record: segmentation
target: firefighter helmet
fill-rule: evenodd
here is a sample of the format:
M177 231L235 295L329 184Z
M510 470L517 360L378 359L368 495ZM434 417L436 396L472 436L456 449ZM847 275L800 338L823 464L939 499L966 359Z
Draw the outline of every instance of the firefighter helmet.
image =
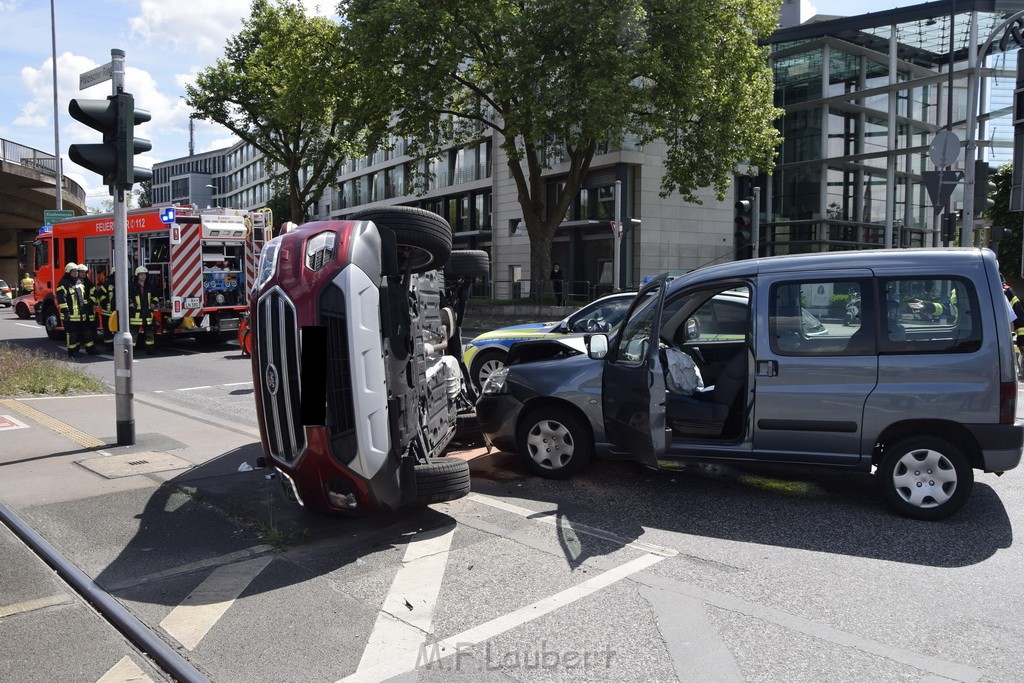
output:
M88 272L89 269L88 266L84 263L77 265L77 270L82 271Z
M72 262L68 262L65 267L65 273L69 274L73 272L78 270L78 264Z
M148 269L144 266L138 266L135 270L135 275L144 274L148 274Z

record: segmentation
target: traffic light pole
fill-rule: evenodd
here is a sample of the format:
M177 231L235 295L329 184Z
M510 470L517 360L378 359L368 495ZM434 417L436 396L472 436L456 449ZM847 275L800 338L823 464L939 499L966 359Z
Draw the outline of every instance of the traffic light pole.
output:
M114 223L114 262L115 276L122 281L115 288L115 293L118 328L114 336L115 397L117 446L134 445L136 440L133 404L133 383L132 379L133 349L129 320L128 289L132 281L132 274L129 270L127 248L127 208L125 200L125 190L111 185L113 193ZM124 90L124 50L111 49L112 77L112 95L116 95Z

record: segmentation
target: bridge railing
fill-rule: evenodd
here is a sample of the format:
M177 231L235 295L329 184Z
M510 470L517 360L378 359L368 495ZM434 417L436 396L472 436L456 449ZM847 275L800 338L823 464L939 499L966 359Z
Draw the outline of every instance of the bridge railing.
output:
M54 155L8 140L0 138L0 160L20 165L46 175L56 177L56 160ZM71 193L80 199L84 204L86 200L86 192L79 184L63 175L64 191Z

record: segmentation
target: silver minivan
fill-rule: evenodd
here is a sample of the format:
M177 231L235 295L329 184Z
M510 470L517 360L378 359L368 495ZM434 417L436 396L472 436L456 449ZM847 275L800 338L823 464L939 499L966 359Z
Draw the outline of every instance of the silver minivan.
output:
M661 276L641 289L616 335L591 335L581 342L551 340L516 344L510 351L508 369L489 380L476 409L486 437L496 447L519 452L528 468L538 475L561 479L577 472L595 455L630 457L653 468L683 461L743 461L875 470L883 497L899 514L920 519L941 519L961 509L971 492L975 470L1000 473L1018 466L1024 444L1024 422L1016 419L1017 389L1008 309L994 253L984 249L915 249L814 254L747 260L705 268L673 280ZM696 386L682 386L672 378L682 364L700 379ZM805 321L809 314L826 328L810 334Z

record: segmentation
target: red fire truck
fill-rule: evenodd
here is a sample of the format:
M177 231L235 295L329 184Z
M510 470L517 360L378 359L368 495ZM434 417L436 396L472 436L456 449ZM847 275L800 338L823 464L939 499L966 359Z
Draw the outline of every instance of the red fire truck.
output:
M203 343L214 344L235 334L247 309L247 296L262 247L272 236L272 215L268 209L249 212L226 208L201 208L177 205L145 208L129 211L127 219L128 274L115 273L119 287L140 264L148 269L147 283L158 298L155 317L158 336L190 335ZM41 229L36 242L35 316L51 339L63 339L63 330L54 292L68 262L85 263L93 283L100 284L110 274L114 251L114 218L108 213L67 219Z

